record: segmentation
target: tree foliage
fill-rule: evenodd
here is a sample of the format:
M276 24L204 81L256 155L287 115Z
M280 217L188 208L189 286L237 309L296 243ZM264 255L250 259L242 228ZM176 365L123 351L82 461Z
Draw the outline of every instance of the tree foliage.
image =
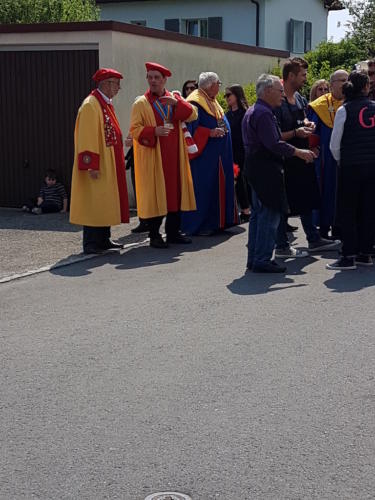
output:
M347 38L351 40L359 49L365 53L365 58L371 57L375 57L375 32L374 28L375 24L375 0L346 0L343 4L348 8L353 20L349 25L349 29Z
M0 23L4 24L15 23L42 23L65 22L92 21L99 19L99 9L96 5L95 0L0 0Z

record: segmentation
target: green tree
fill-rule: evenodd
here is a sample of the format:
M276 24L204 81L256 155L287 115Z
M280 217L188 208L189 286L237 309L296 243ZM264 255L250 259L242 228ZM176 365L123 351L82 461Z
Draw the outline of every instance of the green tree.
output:
M4 24L15 23L42 23L65 22L92 21L99 19L99 9L96 5L95 0L0 0L0 23Z
M364 59L375 56L375 32L374 28L375 24L375 0L346 0L343 4L348 8L353 20L349 25L349 29L347 37L362 51L365 53Z

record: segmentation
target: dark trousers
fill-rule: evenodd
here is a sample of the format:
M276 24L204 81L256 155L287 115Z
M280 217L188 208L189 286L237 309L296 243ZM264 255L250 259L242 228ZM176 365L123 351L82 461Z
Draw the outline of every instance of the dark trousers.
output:
M369 255L373 253L373 246L375 234L375 167L372 165L349 165L340 167L339 168L337 209L342 241L342 254L345 256L354 256L360 254Z
M250 201L249 200L250 198L248 185L243 173L243 167L240 171L236 181L235 188L236 196L238 204L239 205L241 210L249 209L250 205Z
M166 217L165 230L167 237L171 237L176 236L179 232L180 228L181 218L180 211L176 212L168 212ZM149 238L153 239L159 236L160 232L160 227L164 218L162 217L157 217L146 219L142 219L147 223L149 227Z
M42 213L56 213L61 211L62 207L61 206L54 203L43 201L39 207L42 211ZM32 200L32 201L26 204L26 205L30 211L34 208L38 207L38 206L36 201Z
M94 248L104 248L110 239L111 235L111 227L101 227L83 226L83 247L84 251Z

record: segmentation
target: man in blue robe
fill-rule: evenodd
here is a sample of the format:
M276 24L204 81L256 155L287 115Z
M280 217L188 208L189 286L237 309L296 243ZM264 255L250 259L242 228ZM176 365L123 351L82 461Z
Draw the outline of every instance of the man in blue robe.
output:
M198 119L188 124L189 129L194 139L198 152L190 156L191 171L193 179L197 210L183 213L181 227L186 234L210 235L220 230L238 223L238 213L235 201L234 188L233 160L230 127L223 110L216 99L221 83L217 74L212 72L204 72L199 77L198 88L189 95L187 100L198 108Z
M308 118L316 124L315 135L319 136L319 140L320 152L319 156L315 161L315 169L321 195L321 204L320 209L314 211L314 222L319 228L321 237L328 238L330 229L335 233L334 226L336 195L336 186L337 164L331 153L329 146L336 112L343 102L342 88L348 77L348 73L343 70L338 70L333 73L330 78L330 88L331 92L320 97L309 104ZM332 237L337 237L338 234L333 234Z

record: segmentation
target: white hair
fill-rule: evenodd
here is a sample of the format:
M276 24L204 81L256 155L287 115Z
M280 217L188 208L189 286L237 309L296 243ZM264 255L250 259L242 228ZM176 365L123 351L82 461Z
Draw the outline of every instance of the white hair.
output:
M219 81L219 78L217 74L213 72L204 72L199 75L198 83L198 87L204 89L206 89L210 87L215 83Z
M262 74L258 79L256 85L256 93L257 97L262 97L262 96L267 88L273 87L274 83L276 82L280 82L280 78L274 75L264 74Z

